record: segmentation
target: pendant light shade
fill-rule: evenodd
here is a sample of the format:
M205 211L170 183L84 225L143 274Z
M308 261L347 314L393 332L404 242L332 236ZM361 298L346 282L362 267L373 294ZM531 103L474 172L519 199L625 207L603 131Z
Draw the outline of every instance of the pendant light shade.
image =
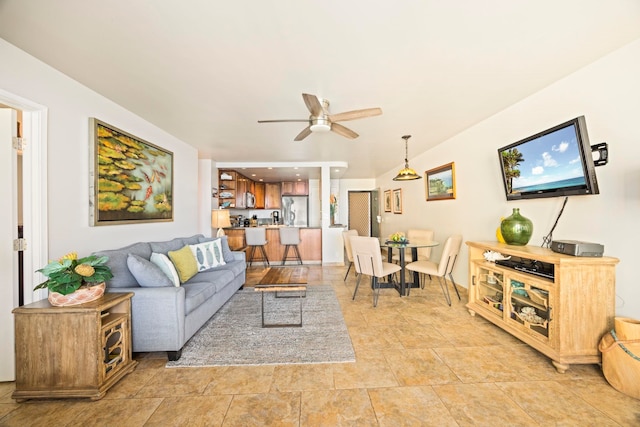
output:
M417 174L415 170L409 167L408 160L408 140L412 135L405 135L402 137L405 141L405 167L399 171L398 175L392 179L395 181L407 181L412 180L421 179L421 176Z

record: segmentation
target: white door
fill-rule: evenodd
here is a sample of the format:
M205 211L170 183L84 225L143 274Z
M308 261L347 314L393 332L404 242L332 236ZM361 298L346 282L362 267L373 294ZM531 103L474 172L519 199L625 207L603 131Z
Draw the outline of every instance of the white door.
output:
M0 381L15 381L14 328L14 321L12 311L17 305L18 264L17 253L13 249L13 242L17 237L17 152L13 148L12 138L16 133L16 112L8 108L0 108L0 199L2 203L2 209L0 209L0 295L0 342L3 348L2 356L0 358Z

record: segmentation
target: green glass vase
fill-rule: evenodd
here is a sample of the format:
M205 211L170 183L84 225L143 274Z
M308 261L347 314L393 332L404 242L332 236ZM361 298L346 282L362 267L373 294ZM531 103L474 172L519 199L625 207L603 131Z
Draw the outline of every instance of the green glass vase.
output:
M512 215L502 220L500 227L501 233L506 243L510 245L526 245L529 241L533 232L533 225L531 220L521 215L518 208L514 208Z

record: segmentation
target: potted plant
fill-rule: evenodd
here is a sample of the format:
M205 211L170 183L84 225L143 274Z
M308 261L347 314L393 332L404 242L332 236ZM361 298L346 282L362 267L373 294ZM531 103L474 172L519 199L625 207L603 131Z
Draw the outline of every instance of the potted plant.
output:
M79 259L76 252L72 252L36 271L45 275L48 279L36 286L34 290L47 288L49 292L48 298L52 305L73 305L95 300L104 294L105 282L113 277L111 270L106 264L108 257L93 255Z

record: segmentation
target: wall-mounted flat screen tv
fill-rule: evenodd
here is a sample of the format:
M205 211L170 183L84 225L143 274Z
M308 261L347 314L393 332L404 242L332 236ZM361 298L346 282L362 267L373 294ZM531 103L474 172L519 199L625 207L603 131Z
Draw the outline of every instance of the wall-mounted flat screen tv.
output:
M584 116L581 116L519 141L498 149L505 191L507 200L515 200L550 197L599 194L593 159Z

